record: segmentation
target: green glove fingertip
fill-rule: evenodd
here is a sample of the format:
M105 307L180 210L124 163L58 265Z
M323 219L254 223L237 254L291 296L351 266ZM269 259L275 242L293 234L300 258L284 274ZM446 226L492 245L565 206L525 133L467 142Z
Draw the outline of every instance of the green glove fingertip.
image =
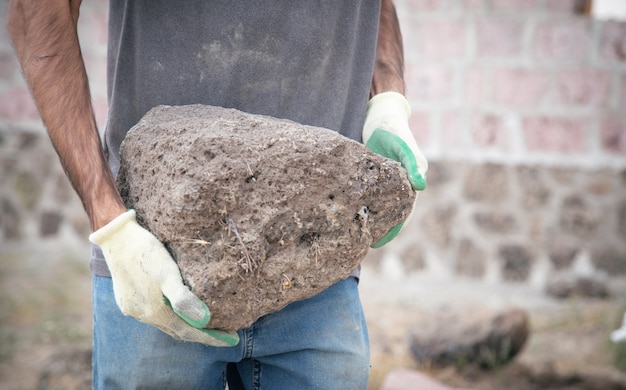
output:
M422 191L426 189L427 183L426 177L422 176L419 172L415 176L411 177L409 177L409 180L411 184L413 189L417 191Z
M203 314L202 317L196 318L190 316L183 311L176 308L172 306L168 298L164 296L164 301L174 312L176 314L187 323L192 326L199 329L206 327L210 320L211 316L210 311L208 307L203 301L198 301L201 306L201 310Z
M209 322L211 317L210 312L206 304L202 303L203 308L203 317L199 319L195 319L186 315L184 312L173 309L176 314L186 322L190 325L196 328L204 328Z
M408 178L411 185L414 190L421 191L426 188L426 180L425 176L421 175L418 169L418 164L414 153L406 142L396 135L388 131L381 129L376 129L372 134L365 144L367 148L375 153L399 162L403 168L407 171Z
M231 333L215 329L206 329L211 317L210 311L208 307L204 302L200 301L204 315L202 319L194 319L187 315L183 312L174 308L168 298L164 296L164 301L174 312L176 314L188 324L208 335L224 346L235 346L239 343L240 339L239 335L235 332Z
M373 244L372 243L371 248L377 249L385 245L391 241L399 234L402 229L404 223L403 222L393 227L382 237Z
M235 346L239 343L240 339L239 335L236 332L230 333L223 331L212 329L199 329L216 340L224 344L224 346L231 346L229 347Z

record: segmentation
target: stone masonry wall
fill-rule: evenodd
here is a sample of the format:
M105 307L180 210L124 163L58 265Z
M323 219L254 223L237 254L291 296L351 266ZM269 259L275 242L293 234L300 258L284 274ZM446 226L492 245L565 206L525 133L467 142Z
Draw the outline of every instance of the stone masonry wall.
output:
M432 163L429 173L429 188L420 196L413 221L397 238L395 243L379 250L372 250L364 263L384 273L391 263L395 265L395 272L406 274L418 273L447 278L460 277L496 283L527 283L538 289L544 289L559 275L592 278L604 283L613 278L626 278L626 170L617 171L610 169L582 170L577 168L549 167L488 163L468 164L464 162L444 161Z
M392 268L403 272L542 286L551 276L562 272L598 275L605 279L626 278L626 63L626 23L598 21L578 12L579 0L396 0L405 42L407 94L413 108L411 126L431 165L428 189L421 196L412 222L392 245L371 252L365 266L383 272ZM4 248L25 247L39 243L84 248L89 229L82 207L63 174L20 73L3 25L0 29L0 253ZM97 121L103 130L106 119L106 36L107 2L84 2L79 21L79 34L90 80ZM6 12L6 2L0 2L2 20Z

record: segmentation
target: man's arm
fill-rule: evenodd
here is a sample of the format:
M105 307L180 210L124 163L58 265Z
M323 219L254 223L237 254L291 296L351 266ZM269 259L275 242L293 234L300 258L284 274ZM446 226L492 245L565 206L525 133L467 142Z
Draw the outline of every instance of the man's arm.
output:
M97 230L125 211L125 207L105 159L94 117L87 77L78 41L77 24L81 0L49 0L43 5L40 1L11 0L7 13L7 27L25 77L42 119L66 173L81 200L90 220L92 229Z
M404 58L402 37L398 19L395 8L391 0L382 0L379 24L379 30L376 51L375 65L370 95L372 97L377 94L390 91L404 94L405 90L405 85L403 76L404 68Z
M184 285L178 267L162 243L136 222L134 211L126 209L105 159L92 108L88 82L77 34L77 22L81 0L47 0L44 5L35 0L11 0L7 14L7 26L26 79L43 121L68 177L82 201L94 231L89 240L101 247L112 276L116 301L122 312L157 327L176 338L218 346L236 345L239 341L238 335L204 328L210 320L210 312L206 305Z

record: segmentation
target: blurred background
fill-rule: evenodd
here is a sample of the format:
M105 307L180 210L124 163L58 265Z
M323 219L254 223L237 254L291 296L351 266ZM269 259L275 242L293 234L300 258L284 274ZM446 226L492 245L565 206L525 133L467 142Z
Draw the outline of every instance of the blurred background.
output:
M620 326L626 303L626 0L396 0L405 45L407 96L412 106L411 127L430 164L427 190L421 195L413 219L400 236L385 248L372 250L364 262L360 286L372 344L372 389L425 389L427 380L437 380L439 388L492 389L626 389L626 346L609 341L610 332ZM90 387L91 322L88 222L48 140L13 54L4 24L0 29L0 389L77 389ZM91 87L93 103L101 131L107 119L106 74L107 1L84 0L79 21L79 34ZM8 0L0 0L0 13L4 21Z

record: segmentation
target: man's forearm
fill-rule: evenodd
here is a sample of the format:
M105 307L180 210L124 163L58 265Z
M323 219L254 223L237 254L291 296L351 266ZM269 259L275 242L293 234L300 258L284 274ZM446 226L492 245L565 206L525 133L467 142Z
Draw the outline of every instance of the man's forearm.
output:
M382 0L381 11L377 44L375 65L370 96L383 92L393 91L404 94L405 90L405 85L403 76L404 68L404 61L402 37L400 28L395 8L391 0Z
M87 78L76 31L80 1L60 0L47 1L45 5L37 1L11 0L7 14L7 26L23 72L48 133L69 179L81 199L89 217L93 229L98 229L125 210L124 206L104 157L94 117Z

